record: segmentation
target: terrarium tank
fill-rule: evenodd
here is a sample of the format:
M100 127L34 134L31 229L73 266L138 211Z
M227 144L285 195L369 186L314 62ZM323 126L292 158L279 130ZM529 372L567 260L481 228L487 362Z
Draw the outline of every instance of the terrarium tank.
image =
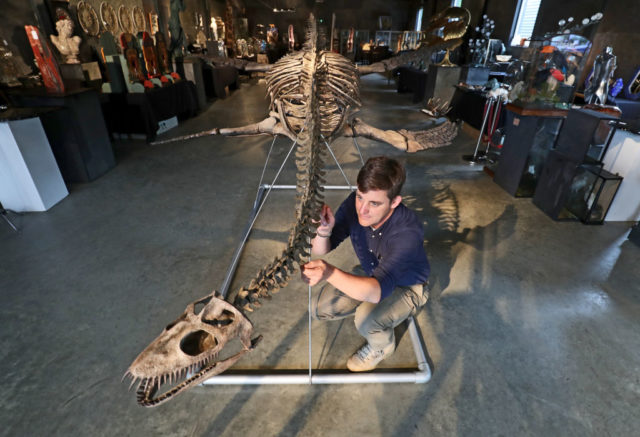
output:
M563 34L544 41L531 41L529 47L523 51L523 64L525 69L523 79L513 84L511 96L515 104L524 107L555 108L568 108L573 99L577 84L585 64L592 43L583 36L572 34Z

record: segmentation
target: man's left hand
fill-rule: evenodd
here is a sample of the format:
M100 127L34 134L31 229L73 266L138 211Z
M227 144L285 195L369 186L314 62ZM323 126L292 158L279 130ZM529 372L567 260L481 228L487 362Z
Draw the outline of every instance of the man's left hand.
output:
M313 286L322 281L327 279L331 274L335 267L328 263L323 260L313 260L301 266L301 277L304 282L312 286Z

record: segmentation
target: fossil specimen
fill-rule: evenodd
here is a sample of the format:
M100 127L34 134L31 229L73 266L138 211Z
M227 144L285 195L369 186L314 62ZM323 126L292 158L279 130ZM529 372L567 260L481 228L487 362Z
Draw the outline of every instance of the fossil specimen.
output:
M447 51L441 65L454 65L448 62L449 52L461 45L470 20L470 14L467 9L459 7L449 7L437 14L431 19L425 32L426 36L421 42L418 49L402 53L382 61L358 67L358 71L360 75L372 73L389 73L396 68L413 63L417 65L422 61L428 64L433 53L442 50Z
M303 50L285 57L273 65L267 77L267 90L271 100L270 115L266 120L248 127L231 129L217 129L189 137L211 134L238 135L266 133L284 135L295 140L295 159L297 170L297 199L294 224L290 232L287 246L280 255L261 269L249 284L228 297L228 301L216 295L215 290L211 295L190 304L179 318L168 326L132 363L124 376L132 378L132 385L138 381L137 398L139 404L148 407L156 406L195 385L226 370L255 345L261 337L251 340L252 326L244 314L260 306L260 299L266 298L286 285L297 266L307 261L310 255L310 241L315 235L323 198L325 141L330 142L344 131L351 109L359 105L358 78L354 64L340 55L320 49L317 45L318 36L314 19L311 17L306 42ZM442 137L435 140L428 135L442 135L442 129L422 132L394 131L380 131L354 120L350 129L354 133L386 138L398 142L407 150L425 143L443 145ZM239 338L239 352L229 355L229 351L238 343L233 340ZM455 126L449 130L449 134L455 134Z

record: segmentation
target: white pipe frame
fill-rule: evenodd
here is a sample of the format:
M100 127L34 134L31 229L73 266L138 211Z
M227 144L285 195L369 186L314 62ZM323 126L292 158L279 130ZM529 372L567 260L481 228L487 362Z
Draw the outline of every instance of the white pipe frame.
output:
M431 378L432 373L426 357L427 353L420 333L415 321L411 316L405 321L410 337L417 363L417 369L408 369L404 371L388 371L379 370L369 373L353 373L343 370L322 371L314 374L311 361L311 317L309 312L309 364L308 373L303 373L302 369L277 369L277 373L254 373L250 371L246 374L235 372L231 374L220 374L204 381L201 385L271 385L318 384L357 384L380 383L427 383ZM241 253L266 197L272 189L296 189L295 185L275 185L279 172L272 184L263 184L261 179L258 190L258 194L244 234L239 246L236 251L220 292L225 297L233 275L237 267L238 258ZM323 187L330 190L353 190L354 186L350 184L341 186L333 185ZM341 172L344 173L329 145L325 142ZM270 150L265 163L265 169L272 150ZM281 171L289 155L289 153L280 168ZM361 160L363 156L356 144ZM272 148L275 142L275 138L270 147Z

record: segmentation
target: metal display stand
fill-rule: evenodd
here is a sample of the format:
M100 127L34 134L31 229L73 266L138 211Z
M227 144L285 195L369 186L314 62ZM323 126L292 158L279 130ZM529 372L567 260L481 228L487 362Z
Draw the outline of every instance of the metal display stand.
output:
M9 218L8 216L8 212L3 206L1 202L0 203L0 215L9 225L15 232L19 232L17 228Z
M501 106L504 102L502 97L488 97L485 106L483 119L476 145L473 155L463 155L463 159L468 161L471 166L486 161L491 143L491 138L496 129L500 115ZM486 126L488 139L485 151L480 151L479 148L485 133L485 128Z
M373 373L353 373L346 371L323 371L319 374L313 373L319 370L312 368L311 323L311 286L309 286L308 337L308 372L304 373L299 369L278 369L275 374L253 372L226 374L221 374L204 381L201 385L256 385L293 384L334 384L357 383L427 383L431 377L431 370L427 361L425 346L414 319L410 316L406 321L417 362L417 370L412 369L391 372L377 371ZM297 144L297 140L293 142L291 147L284 159L272 183L267 185L263 183L264 175L277 137L275 135L264 164L255 202L241 240L236 250L220 291L223 298L226 296L240 257L248 237L259 214L266 201L269 194L273 189L296 189L296 185L276 185L277 180L286 162ZM323 139L326 146L348 185L326 185L322 187L326 190L354 190L355 186L351 184L327 141ZM363 157L357 142L354 137L354 144L363 163Z

